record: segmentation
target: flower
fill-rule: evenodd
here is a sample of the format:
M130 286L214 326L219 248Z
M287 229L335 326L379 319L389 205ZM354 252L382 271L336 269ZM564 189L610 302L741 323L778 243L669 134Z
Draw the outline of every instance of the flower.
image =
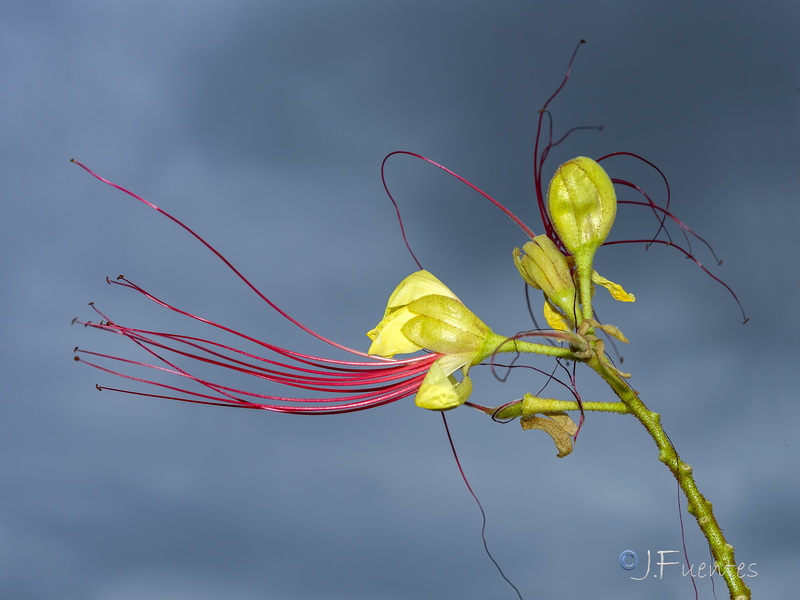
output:
M448 410L463 404L471 393L471 382L468 376L469 367L480 362L504 343L505 339L498 336L464 305L450 289L428 271L422 270L407 276L396 288L389 298L383 319L367 335L372 341L368 354L392 358L395 354L429 350L436 357L418 391L415 401L418 406L432 410ZM460 369L463 378L459 383L452 374Z
M205 246L271 309L306 333L336 350L352 356L347 358L330 358L290 350L182 309L158 297L123 276L107 282L136 292L158 305L221 334L231 335L235 341L226 343L206 337L141 328L117 322L92 305L101 318L100 322L72 320L88 328L124 336L145 352L146 358L141 360L75 347L75 360L107 373L155 388L154 392L96 386L100 389L187 402L302 414L331 414L364 410L416 395L417 405L434 410L447 410L465 402L471 391L468 369L495 352L534 351L550 355L563 355L563 351L547 346L503 338L491 332L442 282L424 270L407 277L391 295L383 319L370 335L373 342L368 353L345 347L309 329L275 304L200 235L166 211L126 189L111 182L75 161L95 178L127 194L176 223ZM290 393L272 393L227 383L230 374L253 378L260 383L292 388ZM198 365L225 376L225 383L210 374L195 374ZM429 354L403 359L392 358L397 354L410 353L425 349ZM178 377L183 383L159 381L157 375ZM459 383L452 374L461 369L463 378ZM250 350L238 344L251 344Z
M123 336L144 350L150 358L142 361L76 348L76 359L106 372L165 390L163 394L124 390L116 391L193 402L306 414L346 412L379 406L415 394L418 406L442 411L463 404L472 390L468 369L495 352L521 351L570 358L570 349L522 342L521 337L538 335L568 341L576 337L562 334L571 330L588 332L595 323L591 303L595 285L605 286L617 300L630 301L635 299L620 286L598 275L592 268L593 255L600 245L621 243L664 244L677 249L728 290L739 303L732 289L712 274L691 254L690 236L711 247L670 212L669 187L663 174L655 165L632 153L618 152L594 160L580 156L561 165L550 183L546 200L542 188L543 167L550 151L582 126L554 138L549 104L557 97L569 77L574 53L563 82L540 110L534 149L534 187L545 234L540 236L502 204L454 172L422 155L401 151L388 154L380 168L384 186L398 213L383 173L389 157L403 154L416 157L440 168L482 195L515 222L531 241L514 250L514 262L526 283L545 292L544 314L551 327L561 332L527 332L507 339L496 335L432 274L422 270L403 281L389 299L383 319L369 334L372 341L368 354L342 346L305 327L271 301L201 236L164 210L75 162L97 179L125 193L166 216L201 242L268 306L297 327L334 349L356 357L333 359L289 350L175 307L123 277L109 282L136 291L150 300L189 319L255 345L253 352L207 338L137 328L113 321L99 311L101 322L77 321L87 327ZM606 242L616 211L615 183L638 191L644 200L621 202L648 208L659 223L654 237ZM664 206L657 205L638 185L609 177L598 163L613 156L630 156L652 166L664 180L668 196ZM230 386L193 373L197 365L243 375L298 390L320 394L309 398L302 392L276 395ZM150 375L136 376L105 365L104 361L183 378L186 387L156 381ZM678 226L686 239L687 250L673 242L665 226L668 219ZM400 360L393 356L423 350L429 354ZM463 375L460 382L453 376L459 369Z

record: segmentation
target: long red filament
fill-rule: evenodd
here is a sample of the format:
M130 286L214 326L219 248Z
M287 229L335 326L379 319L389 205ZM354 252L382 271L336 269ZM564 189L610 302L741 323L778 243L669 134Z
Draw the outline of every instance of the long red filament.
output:
M342 360L310 355L286 349L181 309L154 295L122 276L107 282L138 292L155 304L193 320L251 343L277 356L271 358L205 338L129 327L115 322L93 306L102 319L100 323L74 320L84 326L124 336L150 355L152 363L76 348L76 359L102 371L124 378L168 390L168 395L155 394L98 386L130 394L171 399L195 403L221 405L302 414L328 414L363 410L396 401L415 394L430 366L441 355L429 354L401 360L374 357L334 342L308 328L277 306L219 252L197 233L178 219L152 203L101 176L77 161L73 161L97 179L127 194L170 219L203 244L271 308L303 331L334 347L367 360ZM180 358L271 383L323 394L318 398L260 393L227 386L192 374L177 363ZM99 364L95 359L114 362L182 378L200 386L202 391L166 384L147 377L139 377Z

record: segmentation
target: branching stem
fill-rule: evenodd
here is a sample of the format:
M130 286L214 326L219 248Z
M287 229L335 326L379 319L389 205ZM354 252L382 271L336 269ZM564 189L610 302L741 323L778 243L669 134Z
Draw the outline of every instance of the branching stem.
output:
M733 546L728 543L714 514L712 505L701 493L694 478L692 466L682 460L661 424L660 415L648 409L635 390L630 387L619 371L612 366L602 351L602 343L592 334L582 337L589 351L579 355L573 351L572 360L584 362L608 384L621 402L579 402L540 398L527 393L523 399L495 410L487 408L482 410L499 420L532 417L537 414L545 415L577 410L623 414L630 414L640 421L655 443L659 451L659 460L664 463L676 479L687 500L688 512L694 516L709 545L715 564L715 570L723 576L729 590L731 600L751 600L751 591L739 574L740 570L735 559Z
M687 500L689 513L694 516L703 534L707 540L717 568L725 580L729 590L731 600L750 600L752 593L739 574L732 544L728 543L714 515L712 505L699 491L690 465L682 460L661 424L660 415L649 410L639 397L638 393L629 386L616 370L612 368L603 356L596 353L585 361L613 390L627 408L627 412L635 416L643 425L654 441L659 451L659 460L666 465L676 479ZM587 410L587 402L583 406Z

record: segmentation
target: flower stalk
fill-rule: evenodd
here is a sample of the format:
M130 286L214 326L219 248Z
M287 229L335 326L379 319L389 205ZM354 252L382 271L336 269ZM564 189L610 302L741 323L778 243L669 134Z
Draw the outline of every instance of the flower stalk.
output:
M521 418L525 429L524 420L538 414L548 416L562 414L568 411L602 412L632 415L640 422L653 440L658 450L658 459L670 470L687 500L687 511L695 518L702 533L706 539L715 562L714 566L722 575L728 587L731 600L751 600L751 591L739 574L733 547L727 540L714 514L712 505L699 490L691 465L682 460L662 425L660 415L648 409L635 390L631 388L617 369L612 366L602 351L602 343L590 335L585 343L594 349L589 356L584 358L573 356L573 360L583 362L600 376L611 388L620 402L579 402L540 398L527 393L523 399L495 409L482 410L499 420ZM563 455L560 447L559 458Z
M661 425L660 415L649 410L636 392L624 380L615 369L611 368L603 357L596 354L585 362L609 385L630 413L637 418L654 441L659 451L658 459L671 471L687 500L688 512L695 517L699 527L707 541L716 566L721 573L728 587L731 600L749 600L752 592L739 575L732 545L728 543L722 530L714 514L712 504L703 495L698 488L691 465L683 461Z

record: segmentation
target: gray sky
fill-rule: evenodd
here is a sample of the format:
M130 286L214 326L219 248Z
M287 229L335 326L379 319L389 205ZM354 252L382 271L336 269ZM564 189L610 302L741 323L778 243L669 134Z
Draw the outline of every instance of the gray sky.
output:
M414 407L412 399L351 416L305 417L199 406L96 392L93 385L120 382L71 361L74 345L135 356L133 347L69 323L72 317L92 318L89 301L128 324L181 332L181 320L103 281L122 273L184 308L300 351L319 349L256 299L199 245L172 224L68 163L71 156L174 213L207 237L278 304L321 334L362 350L393 286L414 269L378 177L382 156L397 149L419 152L471 179L539 230L531 168L536 112L559 83L576 42L586 37L567 88L552 106L556 129L603 123L604 132L580 132L553 152L548 172L571 156L633 151L656 163L669 176L675 213L713 244L725 264L712 270L736 290L751 320L745 327L728 293L673 250L620 245L600 251L597 269L638 295L634 306L599 302L600 315L626 332L625 367L695 473L741 561L755 564L754 597L785 597L798 563L798 408L795 376L800 355L798 240L800 73L800 8L795 2L631 2L351 2L5 2L0 10L0 131L2 135L2 308L4 400L0 409L0 586L3 598L116 600L163 599L515 598L482 551L479 513L458 475L438 416ZM677 570L636 582L616 562L620 553L681 549L675 485L640 425L631 418L590 414L573 455L560 460L545 434L499 425L464 407L448 415L462 463L487 512L489 547L526 598L692 598L691 583ZM526 241L518 229L477 195L425 164L399 157L389 168L389 181L401 204L410 241L421 260L497 331L510 334L530 326L510 250ZM494 406L537 390L543 381L519 370L503 385L476 368L474 400ZM661 196L658 177L630 159L606 162L612 176L636 181ZM613 237L646 237L655 230L650 214L622 209ZM691 562L709 561L695 522L684 514ZM584 371L578 383L585 400L613 399ZM702 598L713 598L708 579L698 579Z

